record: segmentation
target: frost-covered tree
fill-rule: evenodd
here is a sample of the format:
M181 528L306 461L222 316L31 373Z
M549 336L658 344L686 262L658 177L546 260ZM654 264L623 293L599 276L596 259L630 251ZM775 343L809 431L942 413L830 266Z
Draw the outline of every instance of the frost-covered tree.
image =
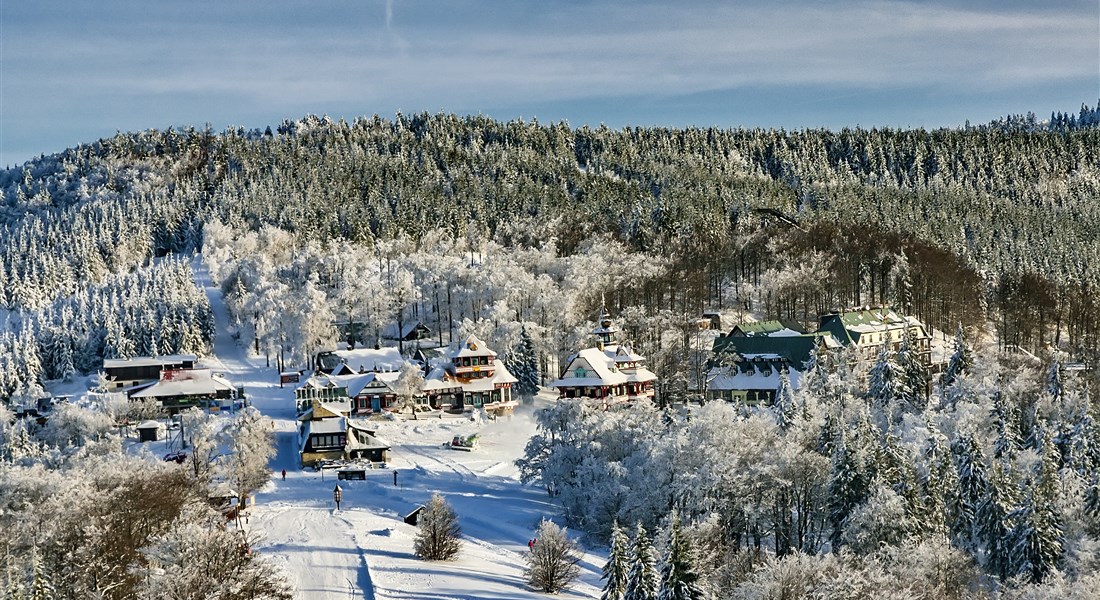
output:
M1060 481L1058 477L1054 446L1048 433L1043 439L1038 470L1017 506L1008 517L1013 526L1007 537L1008 550L1014 571L1032 582L1041 582L1058 567L1063 554L1064 536L1062 517L1058 510Z
M979 534L977 517L985 501L990 484L985 461L981 448L972 434L958 436L951 444L951 452L957 475L958 486L952 502L948 507L950 518L950 527L959 545L964 548L975 550L978 544ZM991 534L1000 531L994 529Z
M270 418L263 416L255 408L249 407L240 412L237 418L226 428L229 450L221 465L226 477L233 489L237 492L240 505L244 506L247 498L266 484L272 478L269 463L275 454L275 447L273 443L272 427Z
M881 345L880 350L868 376L868 396L875 405L881 407L889 407L900 397L904 397L906 393L904 389L905 382L895 362L888 339Z
M601 579L606 580L601 595L601 600L623 600L626 592L628 571L630 566L628 552L628 539L615 520L612 525L608 559L603 568Z
M960 374L969 371L973 362L972 351L966 341L961 323L956 328L954 343L954 350L948 361L947 367L945 368L942 381L942 388L945 390L955 383Z
M662 558L659 576L660 580L659 600L703 600L706 596L700 584L695 562L694 552L689 540L684 536L677 514L673 512L670 519L667 548Z
M1013 512L1017 504L1019 494L1014 481L995 463L987 480L987 488L978 506L975 516L976 535L984 550L985 558L984 567L1004 580L1016 574L1014 557L1013 532L1015 525L1013 518Z
M422 391L425 379L420 366L412 362L407 361L402 365L399 375L394 384L394 390L398 401L397 408L402 411L410 411L415 419L417 418L417 397Z
M204 488L210 484L218 466L217 461L221 455L221 445L223 441L221 433L221 419L197 407L193 407L182 413L181 424L182 434L188 445L188 456L185 464L196 482ZM233 460L226 457L228 461Z
M1063 360L1062 353L1055 348L1051 353L1046 371L1045 390L1049 395L1055 399L1061 399L1065 390L1062 374L1062 364Z
M567 536L567 530L544 518L535 532L535 540L530 552L524 555L527 565L525 574L530 585L536 589L546 593L554 594L568 588L580 574L579 564L581 557L576 542Z
M785 368L780 374L778 387L772 409L776 416L776 420L781 430L787 430L795 417L797 408L795 405L796 397L791 387L790 378Z
M206 507L196 506L188 509L181 519L172 522L169 529L156 537L141 551L148 563L137 571L141 575L137 598L217 598L227 600L289 600L295 596L285 576L269 561L253 552L253 540L219 524L222 516Z
M54 600L55 596L55 587L52 580L52 574L48 570L43 559L39 554L37 548L32 548L32 581L29 600Z
M521 330L519 342L508 357L506 363L506 367L518 380L514 387L515 392L525 396L533 396L538 392L540 379L541 378L538 357L533 341L525 325Z
M902 385L898 386L898 399L904 409L913 412L921 412L927 404L928 398L928 373L914 344L908 327L904 332L896 357L899 374L902 380Z
M660 575L657 569L654 549L645 529L639 521L636 525L629 552L629 565L624 592L623 600L657 600L660 587Z
M425 560L450 560L456 557L461 548L461 532L456 515L450 506L439 493L435 493L418 516L417 525L418 529L414 543L414 553L419 557Z

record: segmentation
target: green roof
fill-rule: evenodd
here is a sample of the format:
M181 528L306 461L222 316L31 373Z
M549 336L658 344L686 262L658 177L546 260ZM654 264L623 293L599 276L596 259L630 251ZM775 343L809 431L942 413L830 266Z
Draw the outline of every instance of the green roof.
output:
M799 323L792 321L769 320L756 322L739 324L732 329L729 335L733 335L738 331L747 336L767 336L785 329L789 329L801 333L805 333L805 330Z
M803 365L811 359L818 346L823 343L822 336L829 335L826 331L812 334L774 337L760 336L745 337L739 336L723 336L715 339L713 349L714 353L731 352L744 356L749 355L774 355L786 361L797 369L801 369Z

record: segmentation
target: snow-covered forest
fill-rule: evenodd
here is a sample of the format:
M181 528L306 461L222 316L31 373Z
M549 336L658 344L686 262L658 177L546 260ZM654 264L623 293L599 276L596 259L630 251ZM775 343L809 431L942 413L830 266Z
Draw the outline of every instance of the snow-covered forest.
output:
M681 412L634 406L630 411L600 411L581 401L563 400L540 414L540 433L531 440L519 464L526 480L543 485L564 507L571 525L605 539L615 521L664 530L673 511L686 521L695 556L690 566L712 598L814 597L981 597L1003 591L1008 597L1087 597L1095 591L1100 543L1100 434L1095 421L1096 409L1080 378L1066 379L1057 361L1044 368L977 355L960 336L944 384L929 397L905 385L904 366L894 357L879 357L866 384L845 369L812 368L802 389L782 394L771 408L749 408L718 402ZM1013 582L1003 590L995 582Z
M60 597L153 597L185 575L206 586L200 572L173 572L172 553L239 555L195 500L209 476L199 463L184 473L121 452L109 432L125 410L117 406L64 408L41 430L10 426L7 408L42 396L48 383L93 374L107 357L212 352L215 329L210 300L196 283L190 256L198 252L223 296L237 343L279 368L306 368L315 352L335 347L339 323L356 323L359 342L372 346L388 327L422 321L440 346L474 333L511 361L534 352L545 383L585 338L603 305L659 377L660 405L606 412L569 400L546 411L520 465L526 480L544 487L575 527L602 545L617 519L625 530L672 531L671 514L678 514L703 588L716 598L772 598L795 585L835 590L831 598L892 594L1084 597L1095 587L1100 535L1100 441L1091 389L1100 340L1100 129L1096 110L1084 106L1076 115L1057 113L1046 124L1026 115L959 129L802 131L579 127L428 113L342 122L311 116L264 131L169 130L123 133L0 173L0 524L19 534L4 549L10 582L65 581ZM818 314L841 306L889 303L940 332L959 331L955 358L925 396L900 357L883 352L866 381L850 356L820 361L797 392L780 393L774 407L752 409L717 402L695 407L706 357L695 324L703 311L815 323ZM238 589L266 585L268 598L288 594L263 562L237 561ZM151 489L176 490L151 523L133 513ZM1008 351L1030 350L1047 362L1041 368ZM90 513L93 527L65 528ZM1086 366L1068 377L1065 362ZM231 478L228 458L216 464Z

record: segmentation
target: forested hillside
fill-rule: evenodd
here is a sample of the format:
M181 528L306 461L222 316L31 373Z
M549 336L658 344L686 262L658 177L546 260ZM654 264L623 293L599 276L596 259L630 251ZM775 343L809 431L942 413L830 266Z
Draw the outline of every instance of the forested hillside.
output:
M13 420L5 407L41 396L45 382L95 370L102 357L210 351L214 330L211 304L193 279L191 255L197 251L222 291L237 342L278 366L305 367L313 352L334 346L337 322L352 323L360 342L371 343L389 326L423 321L440 344L476 332L513 365L534 348L542 375L557 376L556 360L579 346L602 303L660 378L657 405L612 412L567 399L539 413L539 431L518 463L525 481L541 483L575 526L599 543L620 519L634 531L656 531L666 589L677 574L719 598L772 598L812 591L820 597L1086 597L1095 590L1100 529L1100 437L1088 368L1099 350L1100 132L1096 111L1085 106L1077 115L1021 116L961 129L804 131L588 128L429 114L337 122L311 116L268 131L168 130L121 134L0 173L0 467L6 526L18 533L5 582L43 582L60 573L64 596L155 597L178 583L167 550L195 539L194 526L214 534L199 545L239 558L234 573L255 578L276 598L290 594L262 561L245 560L207 514L184 511L194 484L134 460L126 478L110 470L118 449L112 407L62 406L43 429ZM772 407L694 403L706 361L696 324L701 310L812 322L825 309L882 302L958 335L942 377L930 377L908 348L882 351L872 367L840 351L808 365L797 394L786 379ZM152 481L180 491L153 528L126 521L136 513L95 507L87 500L115 489L115 507ZM1042 353L1044 367L998 350L1016 346ZM236 427L270 433L269 423ZM265 454L256 469L269 476Z
M1078 115L1055 114L1046 124L1029 117L1009 117L985 126L956 129L803 131L635 128L622 130L426 114L336 122L311 116L267 131L168 130L123 134L0 172L3 193L0 259L0 304L13 309L4 344L16 346L21 336L34 335L41 355L51 343L40 333L64 321L57 300L149 264L156 256L198 250L208 223L221 223L235 238L277 227L295 248L311 245L321 254L357 248L377 259L399 239L403 255L445 244L477 263L490 241L504 253L521 247L564 259L586 251L594 243L622 243L626 263L660 265L643 273L605 278L579 296L575 316L587 316L603 294L614 311L668 312L667 320L682 321L704 308L737 306L769 316L813 320L818 312L840 306L892 302L941 330L984 329L990 318L999 343L1039 349L1052 342L1088 357L1099 348L1100 309L1093 300L1098 285L1100 132L1094 110L1084 106ZM414 312L440 321L439 282L415 281ZM202 327L190 337L155 331L159 351L201 350ZM152 345L140 319L120 320L122 349ZM335 308L337 291L321 272L313 275ZM92 354L120 352L117 345L97 345ZM47 364L40 378L65 370ZM8 389L20 386L9 374Z

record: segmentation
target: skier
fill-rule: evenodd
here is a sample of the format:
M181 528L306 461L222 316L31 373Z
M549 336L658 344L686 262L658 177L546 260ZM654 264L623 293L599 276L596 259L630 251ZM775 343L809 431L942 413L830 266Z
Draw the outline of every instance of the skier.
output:
M286 471L285 467L281 472L282 480L285 481L287 472Z

